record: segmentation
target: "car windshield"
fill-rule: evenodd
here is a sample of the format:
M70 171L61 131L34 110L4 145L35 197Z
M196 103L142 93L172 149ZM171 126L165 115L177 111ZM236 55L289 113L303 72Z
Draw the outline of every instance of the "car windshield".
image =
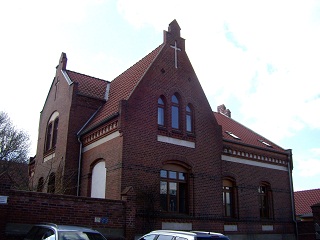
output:
M101 235L97 233L90 232L86 232L68 231L62 231L64 232L59 232L59 240L105 240L105 238Z

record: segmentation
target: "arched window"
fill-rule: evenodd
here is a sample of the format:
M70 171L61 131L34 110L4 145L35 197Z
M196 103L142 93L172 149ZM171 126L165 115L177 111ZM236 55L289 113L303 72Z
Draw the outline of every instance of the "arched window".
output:
M92 170L91 187L91 197L94 198L105 198L106 190L106 170L105 161L99 161L99 162L95 164Z
M45 147L45 151L48 151L56 147L58 131L59 119L59 114L60 113L56 112L52 114L51 118L50 118L47 126L46 137Z
M52 142L52 148L56 147L57 139L58 128L59 118L56 118L54 121L53 129Z
M51 173L49 176L47 191L49 193L54 193L55 191L55 173Z
M188 208L187 201L187 171L183 168L179 166L173 165L166 165L160 172L160 179L161 177L160 186L160 196L161 206L162 210L170 212L187 213Z
M233 179L229 178L225 178L224 180L223 178L223 198L224 216L227 217L236 217L237 201L236 183L235 182Z
M38 192L42 192L43 191L44 183L44 178L42 177L38 180L37 191Z
M165 126L165 102L163 97L160 97L158 100L158 126Z
M193 112L191 104L188 104L186 107L186 131L190 133L194 132L194 128L193 124L194 126L193 116Z
M260 217L263 218L272 218L273 216L273 204L271 187L269 183L263 182L262 182L259 187L258 189L259 203Z
M179 123L180 119L179 118L180 113L179 104L179 100L177 96L177 94L176 94L172 96L171 101L171 115L172 125L171 125L173 129L178 129L180 128Z

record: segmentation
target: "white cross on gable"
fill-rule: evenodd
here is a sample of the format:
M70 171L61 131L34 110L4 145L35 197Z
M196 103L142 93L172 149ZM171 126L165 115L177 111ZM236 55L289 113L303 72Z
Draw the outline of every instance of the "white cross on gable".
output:
M178 55L177 51L181 51L181 49L177 47L177 43L175 40L175 45L171 45L169 46L175 50L175 68L178 68L178 64L177 59L178 61L177 56Z

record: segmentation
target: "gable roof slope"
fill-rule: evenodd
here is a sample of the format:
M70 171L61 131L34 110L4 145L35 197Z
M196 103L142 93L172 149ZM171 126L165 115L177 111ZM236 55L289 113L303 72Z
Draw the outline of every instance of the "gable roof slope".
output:
M312 211L311 206L316 204L320 203L320 187L319 189L315 189L299 191L294 192L295 204L296 215L303 215L312 213Z
M105 80L93 77L83 74L69 70L66 70L68 76L72 82L78 83L78 93L86 96L103 100L104 98L105 100L105 94L107 85L109 82Z
M163 43L143 58L113 80L110 85L110 89L108 101L104 104L97 114L95 115L91 121L84 130L84 132L97 126L110 116L114 115L118 112L119 102L122 100L127 100L138 84L158 55L163 48L164 44Z
M240 123L229 117L221 113L213 112L218 124L222 126L222 135L224 140L235 142L239 144L243 144L252 146L260 149L264 149L268 151L274 151L282 153L286 153L286 150L285 150L279 146L267 139L250 129ZM235 138L238 137L239 139Z

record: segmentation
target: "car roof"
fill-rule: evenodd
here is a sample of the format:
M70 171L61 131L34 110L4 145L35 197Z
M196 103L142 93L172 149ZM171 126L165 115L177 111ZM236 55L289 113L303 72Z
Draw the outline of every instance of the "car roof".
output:
M188 237L188 236L193 239L193 238L197 236L195 233L185 231L171 230L156 230L154 231L153 231L149 233L148 232L148 236L150 234L156 234L171 235L184 237Z
M97 232L97 231L87 227L78 226L68 225L59 225L51 223L45 223L41 224L36 224L35 226L49 227L54 228L55 228L60 231L80 231L93 232Z
M226 236L220 233L204 231L187 231L169 230L156 230L147 234L147 235L154 234L170 235L187 238L190 239L194 239L197 237L208 237L212 236L216 237L220 237L228 239Z
M200 231L190 231L198 235L212 235L221 236L225 236L223 234L215 232Z

